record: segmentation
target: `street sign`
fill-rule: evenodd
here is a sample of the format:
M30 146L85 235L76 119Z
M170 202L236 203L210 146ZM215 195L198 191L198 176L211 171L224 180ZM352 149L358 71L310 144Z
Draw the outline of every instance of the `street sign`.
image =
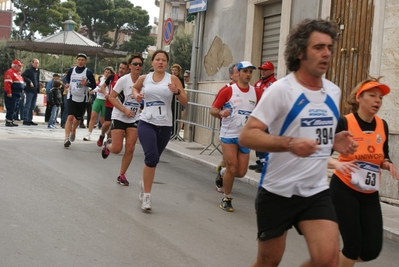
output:
M163 29L163 40L166 45L170 44L170 43L172 40L173 35L174 31L174 27L173 20L170 18L169 18L165 21Z
M206 11L207 7L207 0L194 0L189 2L189 7L188 11L191 15L191 13L195 13L199 12Z

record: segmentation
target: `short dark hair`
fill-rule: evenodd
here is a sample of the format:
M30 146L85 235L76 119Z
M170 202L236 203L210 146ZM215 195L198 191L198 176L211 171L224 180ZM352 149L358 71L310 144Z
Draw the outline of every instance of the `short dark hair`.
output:
M306 49L308 45L311 33L315 31L329 35L332 39L334 44L338 37L338 28L336 23L332 21L325 20L319 19L306 19L292 28L287 38L286 44L286 48L284 54L287 67L289 71L298 71L300 64L300 59L297 58L302 52L306 54Z
M53 87L56 88L60 87L63 83L61 82L63 81L54 81L53 83Z
M53 77L59 77L61 76L57 73L55 73L54 72Z
M131 63L133 59L137 58L141 60L143 64L144 60L144 59L141 54L141 53L137 54L134 54L130 56L129 61L128 59L129 64Z

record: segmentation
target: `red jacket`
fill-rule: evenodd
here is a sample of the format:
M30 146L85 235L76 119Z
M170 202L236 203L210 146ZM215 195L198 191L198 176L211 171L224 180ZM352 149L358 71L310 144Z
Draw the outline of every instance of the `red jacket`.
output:
M22 92L25 86L23 76L22 78L21 73L17 72L12 68L11 68L5 72L4 77L4 89L6 94L9 95L13 93L18 93Z
M266 89L272 84L276 81L277 81L274 76L274 74L273 74L268 77L264 78L262 78L258 81L256 82L254 86L256 89L260 89L264 90Z

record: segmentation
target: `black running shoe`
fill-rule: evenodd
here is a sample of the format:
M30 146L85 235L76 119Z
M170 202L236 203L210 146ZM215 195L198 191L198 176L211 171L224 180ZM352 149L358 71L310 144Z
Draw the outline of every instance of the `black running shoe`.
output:
M220 173L220 172L223 167L224 166L219 165L216 169L217 175L215 181L215 188L218 192L223 193L224 193L223 186L223 177Z
M221 202L220 207L222 209L225 211L229 212L233 212L234 210L234 208L233 208L231 203L232 199L233 198L224 197Z

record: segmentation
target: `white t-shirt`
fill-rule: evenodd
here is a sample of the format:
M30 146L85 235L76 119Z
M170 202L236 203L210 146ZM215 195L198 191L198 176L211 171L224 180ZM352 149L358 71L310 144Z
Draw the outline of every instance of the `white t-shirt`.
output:
M249 85L249 89L248 92L242 92L238 87L236 83L230 86L232 93L231 97L227 103L225 104L223 109L230 109L231 113L228 117L222 118L222 122L220 132L220 137L227 138L237 138L246 122L248 120L249 116L255 107L257 101L257 97L253 86Z
M132 88L134 84L130 74L128 74L120 78L119 78L114 87L113 90L119 94L123 92L124 96L124 100L123 104L119 97L115 98L121 103L122 103L124 107L131 110L135 113L135 117L129 118L121 111L114 106L111 117L112 120L117 120L121 121L125 123L133 123L139 120L140 112L140 105L133 96L132 92Z
M327 163L334 139L335 130L339 116L339 106L341 91L335 84L323 78L323 89L316 91L309 90L298 83L293 73L291 73L271 85L265 92L251 115L267 125L270 134L297 138L300 137L320 140L321 151L306 158L300 158L290 152L269 152L268 157L266 172L262 173L259 186L275 194L286 197L297 195L307 197L318 193L328 188L327 175Z
M172 99L174 95L168 87L168 84L171 83L171 76L169 73L165 73L164 78L159 82L154 82L152 76L153 78L153 72L147 74L145 79L143 83L143 87L142 92L144 95L144 108L140 116L140 120L142 120L148 123L159 126L172 126L172 118L173 116L171 106Z

